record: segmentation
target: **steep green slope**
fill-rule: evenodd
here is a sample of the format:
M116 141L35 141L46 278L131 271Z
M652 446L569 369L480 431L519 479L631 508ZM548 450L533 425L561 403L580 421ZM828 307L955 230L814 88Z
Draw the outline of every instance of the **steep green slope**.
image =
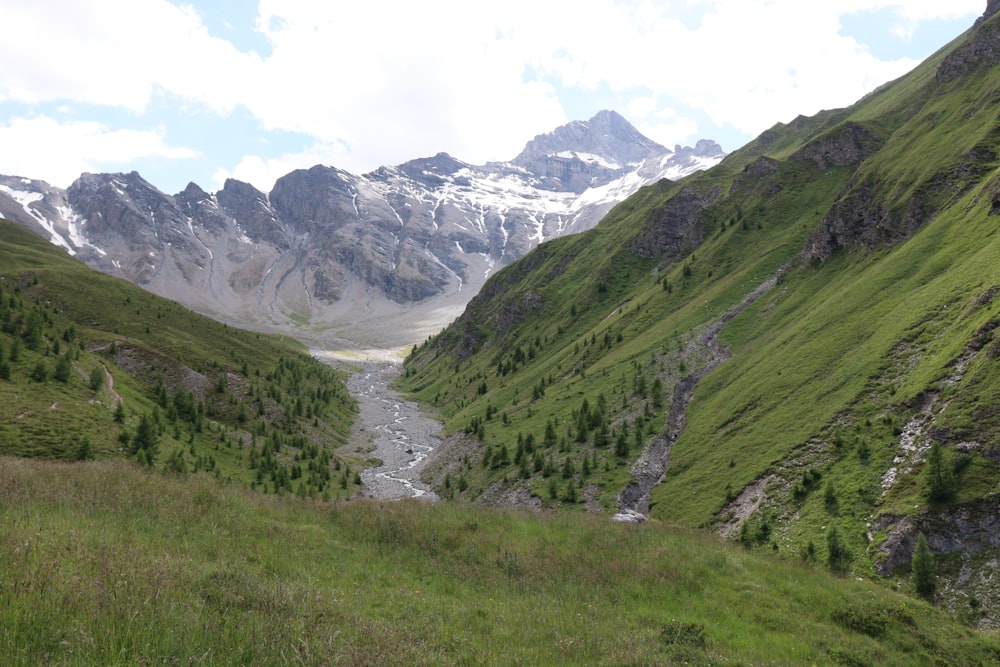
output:
M0 222L0 454L63 459L103 458L130 455L144 463L177 471L202 472L265 490L345 496L357 488L353 472L332 454L348 437L354 406L339 376L331 369L311 359L297 342L235 329L196 314L123 281L95 272L16 224Z
M991 665L1000 660L997 638L970 630L928 604L868 582L833 577L822 568L765 557L697 532L652 525L638 528L571 514L534 515L453 503L324 503L256 494L204 478L167 476L118 461L71 463L0 459L0 655L5 665L164 664L439 665L687 664L692 665Z
M994 213L1000 210L1000 126L995 109L1000 94L1000 22L994 15L911 72L850 108L778 125L707 173L645 189L613 210L593 232L548 244L494 277L453 326L412 352L404 385L444 414L452 431L464 432L431 473L445 494L613 509L647 507L654 517L715 530L780 551L827 559L840 568L886 573L907 562L918 531L927 535L946 573L972 567L1000 546L989 527L1000 477L1000 410L996 409L1000 348L994 333L1000 318L1000 255ZM927 474L928 468L948 473L943 493ZM943 465L925 463L933 444L943 451ZM827 545L834 528L849 557ZM999 603L996 591L978 581L980 593Z

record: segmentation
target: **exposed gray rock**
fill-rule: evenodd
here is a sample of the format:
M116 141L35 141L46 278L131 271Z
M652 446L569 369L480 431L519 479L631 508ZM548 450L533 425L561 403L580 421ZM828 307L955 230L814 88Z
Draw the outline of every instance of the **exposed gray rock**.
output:
M845 122L805 145L791 157L795 159L811 160L823 171L833 167L858 166L866 159L877 152L884 142L872 132L860 124L852 122Z
M297 170L278 179L269 194L231 178L213 195L193 183L174 196L165 195L136 174L84 174L66 191L23 178L0 177L0 214L23 223L103 271L124 277L200 311L250 325L352 328L352 335L386 347L414 342L406 327L386 325L395 315L406 317L416 301L445 322L480 289L491 273L523 256L542 241L593 227L610 208L644 183L679 177L717 163L724 155L716 143L705 140L673 152L642 136L618 114L603 111L589 121L573 123L533 139L513 162L472 166L443 153L358 176L326 165Z
M938 67L936 78L939 83L946 83L976 70L994 65L1000 57L1000 21L992 19L1000 9L999 0L989 0L984 15L976 21L970 39L947 56Z
M702 212L722 194L720 188L714 188L704 193L691 188L685 188L667 202L665 206L651 212L641 232L628 242L629 249L638 256L649 258L657 257L665 259L680 257L686 249L698 247L704 239L706 231L700 223Z
M887 529L888 537L878 549L884 556L877 566L877 572L885 577L909 562L919 533L923 533L933 554L976 553L986 547L1000 548L1000 496L994 495L972 503L931 510L922 515L910 515L900 519L890 516L880 517L872 526L873 530Z
M747 165L740 174L735 177L730 188L730 193L740 190L752 184L757 183L768 177L779 173L779 162L775 159L764 156L760 156L752 162Z

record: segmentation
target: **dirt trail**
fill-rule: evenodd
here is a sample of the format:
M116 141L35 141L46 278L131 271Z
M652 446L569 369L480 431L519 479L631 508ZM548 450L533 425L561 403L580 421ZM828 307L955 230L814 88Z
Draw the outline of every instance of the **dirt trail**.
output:
M699 381L712 370L730 357L729 352L719 344L718 335L722 328L769 290L777 283L777 277L772 277L760 285L736 306L714 321L692 341L693 345L708 353L709 359L707 364L683 378L676 384L667 418L667 430L643 454L633 468L633 480L618 496L619 509L614 519L621 521L633 521L648 513L650 492L663 478L670 461L669 456L671 448L686 427L686 413L693 396L694 389Z

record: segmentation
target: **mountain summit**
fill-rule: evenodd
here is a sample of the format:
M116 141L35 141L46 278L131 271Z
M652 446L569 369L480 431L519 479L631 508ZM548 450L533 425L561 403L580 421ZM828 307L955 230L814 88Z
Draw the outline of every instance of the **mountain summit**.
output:
M472 166L444 153L357 175L326 165L297 170L278 179L269 194L232 179L213 195L193 183L173 197L159 191L137 174L84 174L65 191L25 178L0 176L0 215L23 223L99 270L126 278L205 313L248 324L271 326L308 326L309 330L328 329L349 340L393 346L423 338L457 315L493 271L517 259L543 241L593 227L610 208L643 185L665 178L676 179L718 163L724 154L716 143L702 139L695 147L672 151L646 138L617 113L602 110L589 121L573 122L532 140L514 161Z
M593 179L602 180L639 167L647 160L661 160L672 152L641 134L626 120L615 111L601 111L588 121L576 121L560 127L550 133L536 136L512 162L539 177L547 188L580 192L592 186ZM712 142L703 147L704 156L717 155L723 157L722 149Z

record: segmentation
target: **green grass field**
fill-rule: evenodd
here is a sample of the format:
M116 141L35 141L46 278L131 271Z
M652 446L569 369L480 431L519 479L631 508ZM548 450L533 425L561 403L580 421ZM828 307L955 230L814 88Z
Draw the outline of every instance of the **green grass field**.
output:
M779 665L843 664L926 665L988 665L1000 660L997 638L971 631L932 606L866 581L833 577L822 568L751 552L700 533L653 523L639 526L612 524L607 518L564 513L541 515L449 503L351 501L329 504L251 492L210 479L153 472L124 461L66 463L0 458L0 654L7 665L200 664L410 665L415 664L549 665L610 664Z

